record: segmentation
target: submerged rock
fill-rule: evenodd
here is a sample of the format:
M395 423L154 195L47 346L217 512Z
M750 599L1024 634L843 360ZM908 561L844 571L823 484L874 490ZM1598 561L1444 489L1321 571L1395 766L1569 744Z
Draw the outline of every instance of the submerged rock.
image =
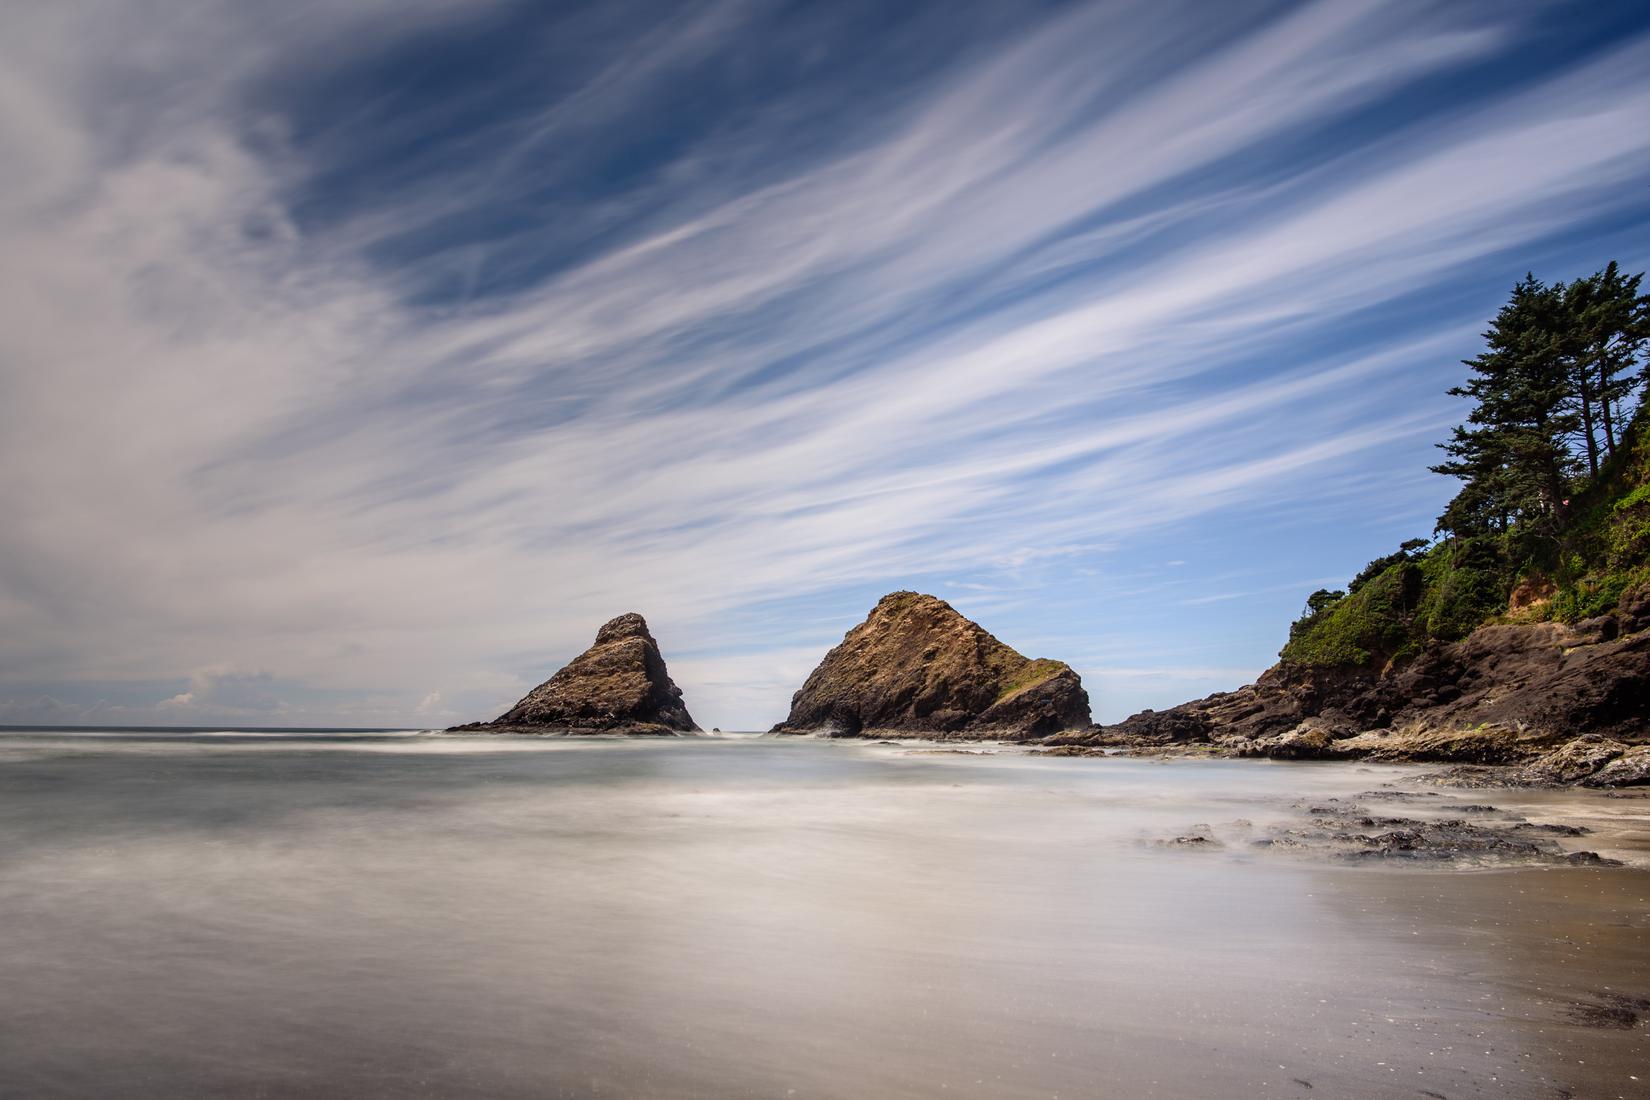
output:
M683 704L681 691L671 680L658 647L641 615L627 612L602 625L593 645L532 691L496 721L455 727L456 732L516 733L545 735L618 734L637 736L677 736L700 731Z
M1376 815L1354 804L1307 806L1303 818L1253 842L1255 848L1331 857L1339 860L1456 863L1473 865L1531 863L1616 867L1622 864L1589 851L1568 851L1551 838L1584 836L1588 830L1572 826L1536 824L1521 820L1510 824L1477 824L1458 818L1423 818Z
M1089 725L1089 700L1076 673L1061 661L1026 658L934 596L904 591L890 594L824 658L792 700L790 715L771 732L847 737L873 736L1027 740Z

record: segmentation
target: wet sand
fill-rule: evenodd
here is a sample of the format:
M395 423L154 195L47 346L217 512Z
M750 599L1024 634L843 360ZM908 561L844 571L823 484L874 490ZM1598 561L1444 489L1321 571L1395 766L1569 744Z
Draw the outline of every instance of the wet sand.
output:
M1650 1096L1650 1028L1616 1000L1650 997L1650 865L1640 803L1583 792L1460 791L1382 811L1443 816L1451 805L1491 803L1545 822L1591 815L1604 829L1560 844L1629 860L1627 868L1349 864L1324 854L1258 849L1244 839L1300 820L1306 804L1409 783L1418 769L1356 765L912 754L910 748L807 741L495 741L426 737L83 736L0 733L0 761L0 1096L1317 1097ZM1161 846L1199 824L1226 839L1220 848Z

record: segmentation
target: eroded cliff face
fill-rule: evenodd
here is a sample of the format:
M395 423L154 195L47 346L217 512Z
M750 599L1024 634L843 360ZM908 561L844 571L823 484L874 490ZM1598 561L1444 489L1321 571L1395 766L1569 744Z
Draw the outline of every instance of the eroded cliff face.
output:
M1625 595L1613 613L1572 625L1551 622L1485 625L1460 642L1434 646L1403 666L1379 669L1305 666L1282 661L1251 685L1159 712L1145 711L1120 723L1057 739L1058 743L1094 746L1158 746L1204 743L1239 754L1291 759L1360 757L1380 760L1504 764L1527 764L1584 735L1622 749L1609 756L1570 749L1599 766L1557 776L1536 768L1529 778L1579 783L1626 755L1610 774L1623 783L1646 781L1628 763L1642 759L1626 747L1650 740L1650 588Z
M1088 726L1090 720L1088 698L1076 673L1061 661L1025 658L935 596L898 591L887 596L824 659L793 698L790 716L772 731L781 734L1024 740Z
M494 721L455 727L458 731L539 734L621 734L637 736L678 736L699 731L683 704L681 691L671 680L657 644L641 614L626 613L601 626L594 644Z

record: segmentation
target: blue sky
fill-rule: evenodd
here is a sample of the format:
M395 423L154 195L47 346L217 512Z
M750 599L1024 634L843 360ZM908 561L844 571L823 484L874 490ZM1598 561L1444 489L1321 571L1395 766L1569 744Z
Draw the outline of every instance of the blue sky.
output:
M685 3L517 4L423 0L273 5L148 0L11 6L0 18L0 460L0 722L426 726L492 716L584 647L608 616L645 613L702 724L754 729L779 719L811 666L887 590L934 591L1021 650L1077 666L1104 721L1239 685L1270 663L1306 596L1430 527L1451 486L1425 470L1461 408L1446 392L1514 280L1650 264L1650 10L1639 3Z

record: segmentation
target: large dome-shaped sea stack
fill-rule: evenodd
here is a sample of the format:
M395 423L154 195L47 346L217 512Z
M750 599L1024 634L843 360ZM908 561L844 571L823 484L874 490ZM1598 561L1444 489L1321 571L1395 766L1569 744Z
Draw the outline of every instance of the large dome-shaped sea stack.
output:
M849 631L841 644L830 651L793 698L790 716L772 730L777 734L1027 740L1090 725L1089 699L1075 671L1061 661L1025 658L935 596L901 590L884 597L861 624Z

